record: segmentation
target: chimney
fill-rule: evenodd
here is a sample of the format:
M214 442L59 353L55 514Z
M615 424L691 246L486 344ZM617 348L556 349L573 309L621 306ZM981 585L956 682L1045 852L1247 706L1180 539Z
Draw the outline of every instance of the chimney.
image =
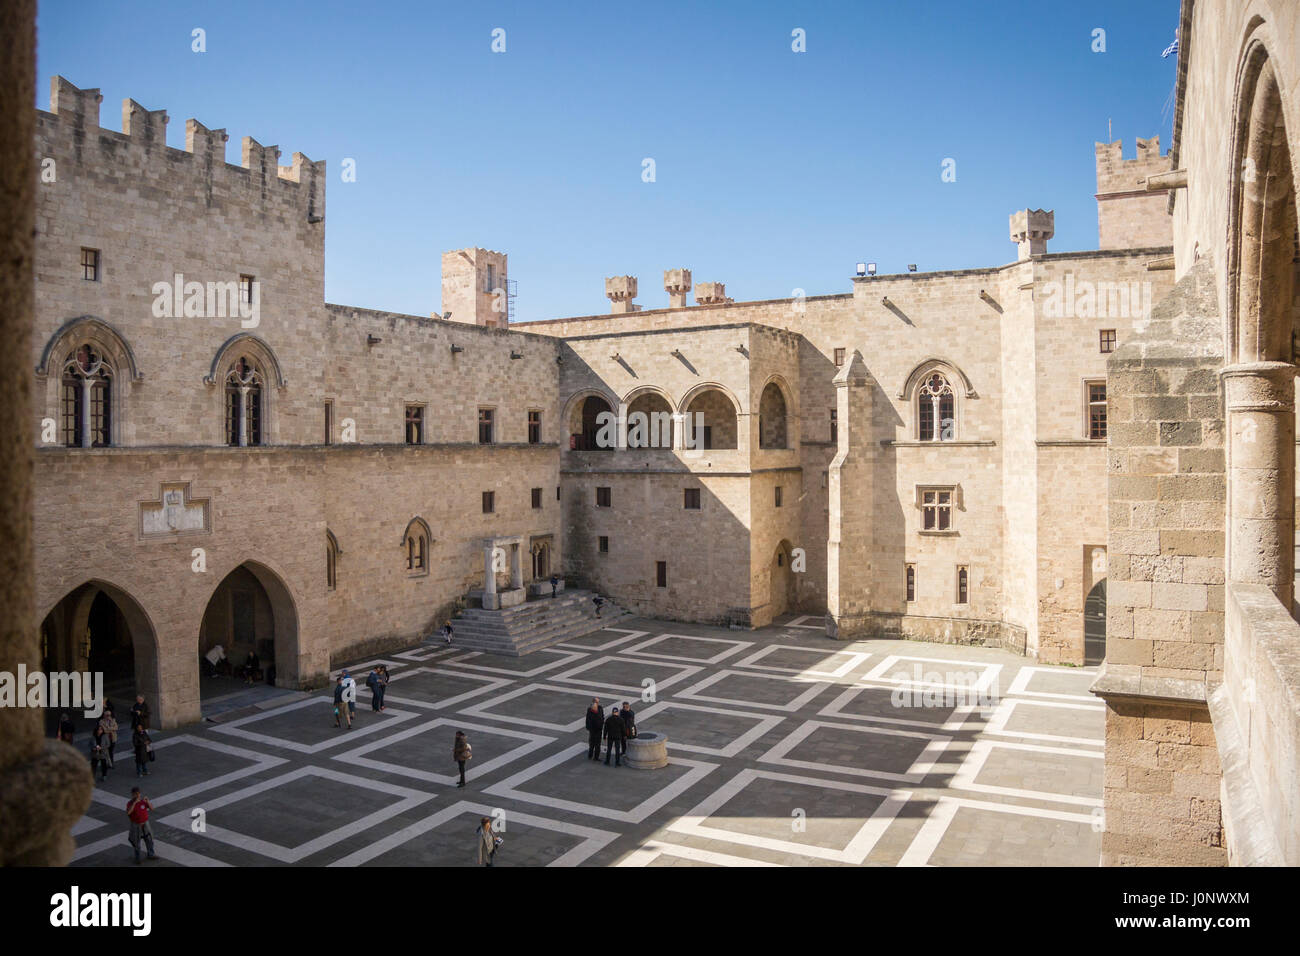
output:
M669 294L670 303L669 308L674 309L684 308L688 306L687 298L692 286L691 270L687 269L673 269L664 271L664 288Z
M1041 255L1047 253L1047 240L1054 236L1054 211L1025 209L1010 215L1010 240L1018 244L1018 260L1023 261L1034 255Z
M617 314L635 312L640 311L640 307L632 303L637 294L637 276L622 276L606 277L605 282L605 293L611 302L611 314Z
M725 284L720 282L701 282L696 288L696 303L709 305L730 303L734 300L725 296Z

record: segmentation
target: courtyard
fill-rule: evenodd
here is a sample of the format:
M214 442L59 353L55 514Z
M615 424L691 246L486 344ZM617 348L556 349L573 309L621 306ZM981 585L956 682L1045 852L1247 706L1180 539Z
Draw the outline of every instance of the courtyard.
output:
M811 866L1097 866L1101 853L1104 708L1087 690L1097 674L1090 668L1044 666L1001 649L898 641L831 642L819 617L789 615L776 625L750 632L624 616L598 632L518 658L499 657L428 643L347 666L359 686L352 730L334 728L331 691L281 692L268 700L233 692L225 710L200 723L152 734L157 755L149 777L137 780L127 746L119 745L117 768L96 785L89 811L75 826L74 867L131 865L123 808L131 787L139 783L156 808L153 820L159 858L141 866L475 866L475 829L481 816L493 817L502 840L497 866ZM639 729L668 735L669 767L647 771L588 761L583 712L595 696L604 706L631 700ZM384 713L372 712L364 676L380 662L392 673ZM474 748L466 789L458 789L451 744L456 730L465 730Z

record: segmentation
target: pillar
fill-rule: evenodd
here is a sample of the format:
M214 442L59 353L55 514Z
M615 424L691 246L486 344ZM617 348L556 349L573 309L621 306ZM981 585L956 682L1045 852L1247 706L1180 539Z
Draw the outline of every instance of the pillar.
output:
M829 468L829 521L827 583L827 635L846 641L870 634L874 570L873 551L874 473L878 446L873 427L874 382L859 351L855 350L834 379L838 426L838 451Z
M515 541L511 546L511 589L523 589L524 583L522 565L522 541Z
M484 545L485 567L485 578L484 591L486 595L494 595L496 592L496 583L494 565L494 555L496 547L492 541Z
M1295 475L1295 365L1284 362L1256 362L1227 366L1221 371L1230 440L1229 469L1228 575L1230 581L1268 585L1289 612L1293 604Z

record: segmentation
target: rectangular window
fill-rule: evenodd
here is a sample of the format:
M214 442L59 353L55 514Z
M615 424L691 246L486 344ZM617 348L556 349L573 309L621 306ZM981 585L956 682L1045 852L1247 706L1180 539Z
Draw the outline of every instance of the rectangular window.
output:
M952 489L928 489L922 491L923 530L944 532L952 530Z
M479 408L479 444L490 444L494 443L494 409L490 408Z
M600 536L598 539L598 547L599 553L609 553L609 538L606 536Z
M700 489L696 488L688 488L684 490L684 508L687 510L700 510L701 506Z
M528 442L531 444L537 444L541 442L541 412L538 410L529 410L527 419L528 429Z
M69 382L65 380L63 385L62 420L63 443L69 447L77 447L81 444L80 427L82 399L82 388L79 381Z
M492 491L484 491L482 494L482 512L487 515L495 512L495 493Z
M656 564L656 586L660 588L667 588L667 566L665 561L658 561Z
M533 488L531 491L531 505L533 509L542 509L542 488Z
M968 566L960 565L957 567L956 586L956 603L960 605L965 605L969 603L969 577Z
M607 508L611 507L611 487L596 487L596 507Z
M424 440L424 419L423 415L424 407L417 405L407 405L405 415L405 440L408 445L415 445L422 444Z
M81 248L81 260L83 271L83 279L90 281L99 281L100 275L100 251L95 249L85 248Z
M1104 440L1107 436L1107 415L1106 382L1090 382L1086 384L1088 411L1088 438L1096 440Z
M561 500L561 487L557 485L556 490L556 500L559 501Z
M332 400L324 402L324 444L328 445L332 444L333 438L333 415L334 409Z
M251 305L253 300L254 276L241 274L239 278L239 293L241 305Z
M486 272L485 292L490 293L494 291L496 282L494 265L489 264L487 267Z
M834 348L834 363L837 368L844 365L846 348Z
M1099 340L1100 352L1104 354L1113 352L1116 344L1116 329L1102 329L1099 333Z
M775 507L778 508L782 507L783 494L783 490L782 486L775 486Z
M838 424L837 409L832 408L830 411L830 441L835 444L838 440Z
M908 562L905 566L905 580L906 602L914 602L916 599L916 565Z

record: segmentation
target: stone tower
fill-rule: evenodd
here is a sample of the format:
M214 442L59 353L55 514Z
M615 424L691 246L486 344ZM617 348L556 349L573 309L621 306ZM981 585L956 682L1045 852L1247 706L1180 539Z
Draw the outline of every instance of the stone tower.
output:
M1023 261L1033 256L1047 253L1047 241L1054 236L1054 210L1026 209L1010 215L1010 239L1018 245L1018 260Z
M1121 141L1095 144L1099 233L1099 249L1116 249L1166 247L1173 244L1172 223L1168 211L1167 190L1147 191L1146 178L1171 171L1170 156L1160 154L1159 136L1148 139L1137 138L1136 159L1124 160Z
M471 248L442 253L442 305L443 315L453 321L488 327L506 328L508 323L509 301L507 254L480 248Z

